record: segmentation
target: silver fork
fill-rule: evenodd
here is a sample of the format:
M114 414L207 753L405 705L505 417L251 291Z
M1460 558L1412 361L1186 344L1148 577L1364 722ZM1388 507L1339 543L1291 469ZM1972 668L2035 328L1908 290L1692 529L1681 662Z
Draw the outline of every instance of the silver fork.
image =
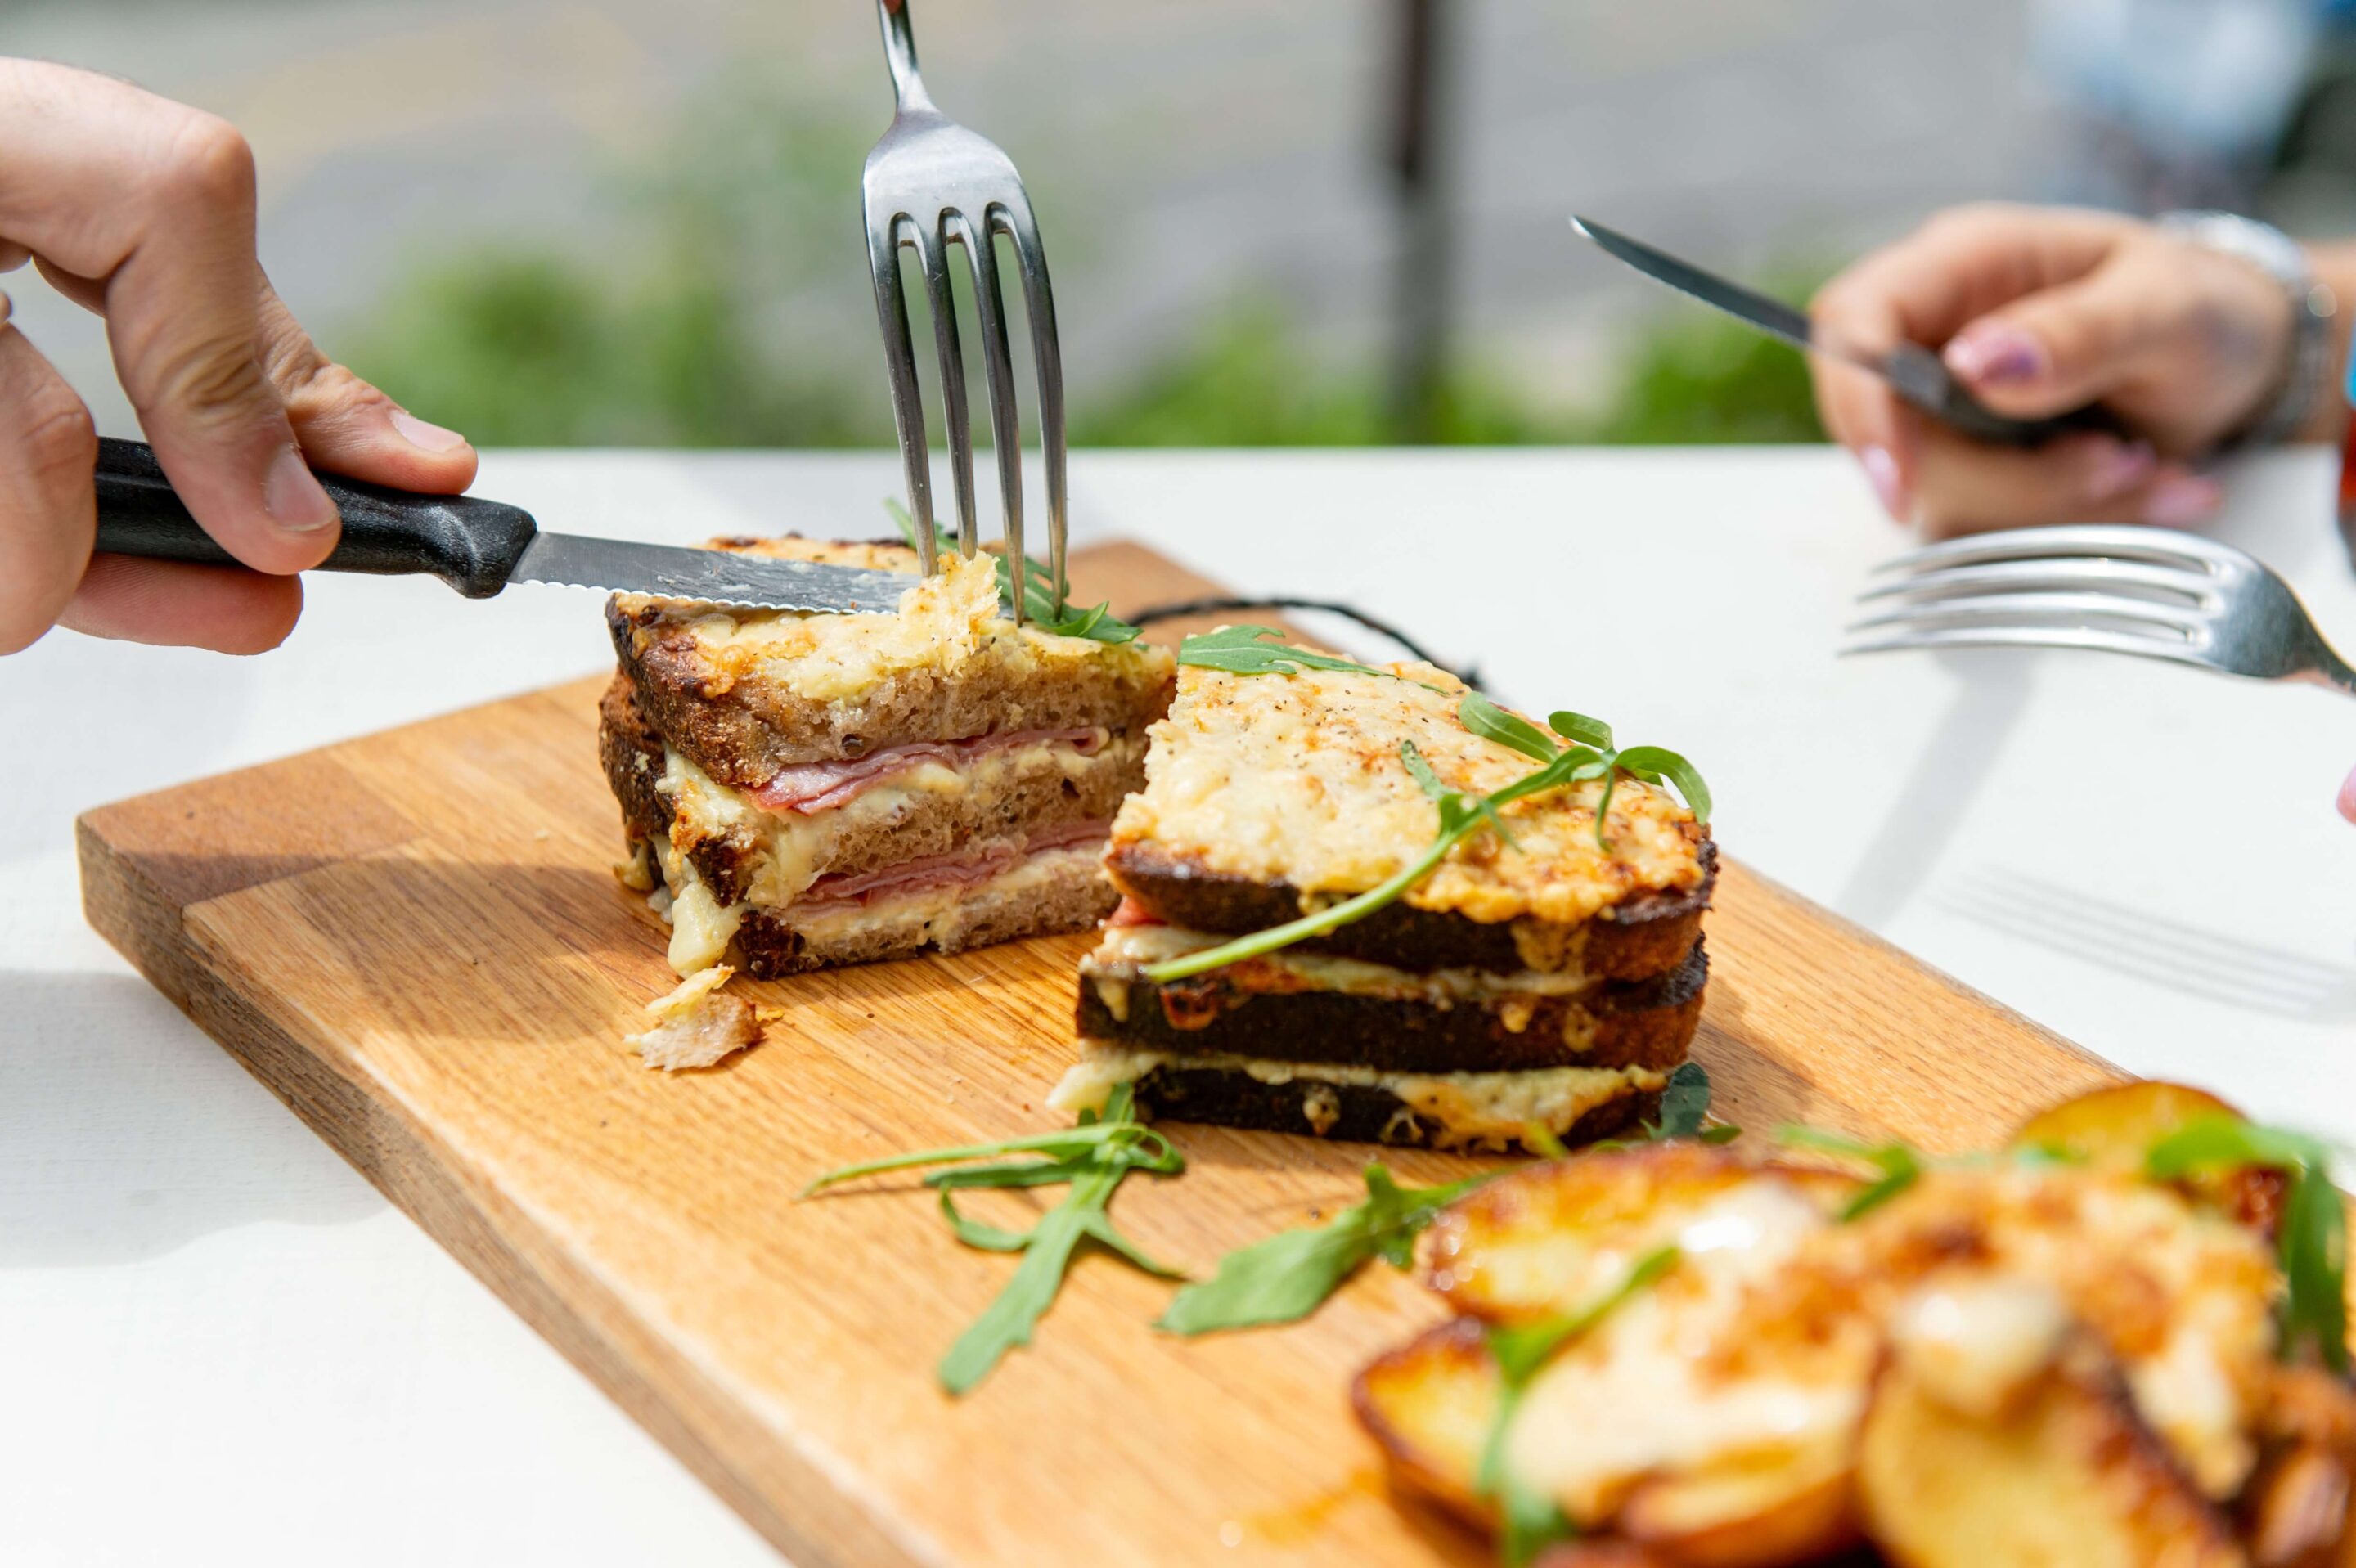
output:
M2083 648L2164 659L2249 677L2323 685L2356 695L2356 673L2330 648L2287 583L2247 553L2208 539L2154 528L2084 525L2029 528L1960 539L1901 556L1876 569L1891 579L1860 594L1859 604L1880 611L1848 626L1843 656L1907 649L1990 646Z
M878 0L884 46L897 100L893 123L867 156L862 182L867 246L922 572L937 570L927 432L899 264L899 249L905 244L918 251L938 352L962 556L970 560L978 548L972 450L963 365L948 273L948 247L961 246L969 266L981 335L1015 622L1026 618L1028 562L1024 551L1020 421L993 236L1010 235L1018 260L1037 370L1050 533L1049 595L1061 613L1066 534L1065 416L1059 348L1050 281L1032 206L1012 162L993 143L944 116L929 98L919 73L906 0Z

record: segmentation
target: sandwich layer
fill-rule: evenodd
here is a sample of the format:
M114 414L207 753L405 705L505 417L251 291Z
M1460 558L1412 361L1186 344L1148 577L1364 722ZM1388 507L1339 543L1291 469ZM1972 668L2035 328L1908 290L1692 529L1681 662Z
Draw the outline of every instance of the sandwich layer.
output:
M1140 642L1111 645L1017 626L1001 613L993 560L949 560L944 571L913 582L896 612L840 615L734 610L637 595L614 595L606 614L620 663L652 728L712 779L742 789L761 789L792 768L817 763L851 763L896 747L1003 733L1085 731L1128 734L1168 707L1173 664L1171 651ZM716 541L716 549L914 572L916 554L902 546L836 544L790 538Z
M1565 924L1527 918L1485 923L1396 901L1360 920L1295 944L1301 951L1325 953L1406 969L1558 969L1605 979L1634 981L1675 968L1697 942L1714 884L1718 851L1706 836L1697 848L1699 877L1690 887L1638 892L1578 923ZM1333 901L1332 897L1309 897L1289 882L1263 883L1244 877L1205 870L1195 860L1164 852L1151 843L1122 842L1116 838L1108 856L1108 873L1138 908L1170 926L1227 935L1245 934L1281 924Z
M1456 710L1467 688L1445 673L1420 664L1399 664L1389 677L1344 670L1242 676L1193 667L1181 670L1171 714L1153 727L1145 789L1127 802L1116 822L1108 867L1123 890L1159 917L1197 930L1256 929L1278 905L1281 919L1373 889L1405 868L1434 837L1437 810L1401 759L1409 742L1448 789L1489 795L1533 772L1532 759L1465 729ZM1408 909L1505 931L1516 968L1597 967L1585 928L1610 911L1628 911L1613 930L1665 929L1630 944L1615 961L1625 970L1667 966L1687 949L1708 891L1708 832L1669 791L1622 775L1613 787L1601 843L1596 830L1605 781L1587 780L1514 801L1501 812L1511 839L1488 832L1468 838L1398 901ZM1402 917L1392 917L1355 952L1415 967ZM1485 957L1502 958L1493 936L1482 941Z
M1099 830L1141 778L1143 737L1093 731L1019 736L1005 744L926 747L907 764L811 792L822 780L803 777L797 805L766 804L781 798L775 790L753 792L721 784L665 741L648 720L629 681L618 677L601 703L600 752L632 838L665 842L689 861L719 902L787 906L830 875L952 854L970 846L1087 823Z
M1222 938L1165 927L1114 925L1081 967L1076 1027L1084 1038L1165 1052L1180 1060L1208 1054L1278 1058L1418 1072L1487 1072L1573 1066L1666 1070L1683 1060L1700 1017L1708 963L1698 941L1675 967L1642 982L1612 982L1563 971L1407 970L1290 948L1159 985L1142 975L1143 966L1215 944Z
M1538 1125L1567 1145L1587 1142L1619 1132L1656 1113L1665 1074L1643 1068L1554 1068L1526 1072L1422 1074L1238 1056L1186 1057L1086 1040L1080 1058L1049 1098L1054 1107L1070 1112L1101 1106L1113 1085L1130 1082L1139 1105L1157 1117L1395 1146L1504 1151L1521 1143L1526 1129Z

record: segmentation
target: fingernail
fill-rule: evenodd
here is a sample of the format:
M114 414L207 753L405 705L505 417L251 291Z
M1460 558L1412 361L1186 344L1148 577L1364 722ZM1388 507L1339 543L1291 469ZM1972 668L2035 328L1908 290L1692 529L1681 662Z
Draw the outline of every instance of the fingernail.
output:
M1942 356L1950 369L1968 381L1983 385L2030 380L2043 374L2049 365L2043 346L2028 333L2008 325L1993 323L1970 328L1947 345Z
M1874 491L1888 515L1895 521L1906 522L1906 508L1901 476L1894 456L1886 447L1869 444L1859 451L1859 461Z
M2341 816L2351 822L2356 822L2356 772L2351 772L2340 788L2336 801L2337 808Z
M466 444L466 438L459 433L421 420L405 411L396 408L391 411L391 420L397 432L412 445L429 453L443 453Z
M2165 475L2154 483L2140 513L2144 521L2159 526L2181 526L2203 519L2215 510L2222 499L2222 486L2214 481L2198 475L2180 473Z
M2108 500L2147 481L2157 465L2157 453L2147 442L2121 443L2106 441L2094 465L2088 480L2089 498L2095 501Z
M339 520L337 510L305 462L298 449L290 444L273 460L265 477L262 497L266 513L283 531L300 534L315 533L335 526Z

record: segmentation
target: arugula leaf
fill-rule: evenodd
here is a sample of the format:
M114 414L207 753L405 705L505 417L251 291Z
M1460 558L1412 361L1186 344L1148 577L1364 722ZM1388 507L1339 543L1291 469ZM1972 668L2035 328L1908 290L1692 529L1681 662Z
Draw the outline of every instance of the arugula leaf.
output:
M1261 625L1233 625L1183 639L1177 658L1180 664L1243 675L1273 674L1290 676L1311 669L1354 672L1387 678L1401 678L1392 672L1295 646L1282 641L1283 632Z
M1461 722L1472 733L1511 748L1540 763L1551 763L1563 748L1535 725L1477 692L1467 692L1459 705L1458 715Z
M1211 1279L1185 1286L1175 1295L1155 1327L1169 1332L1189 1336L1296 1321L1312 1312L1369 1260L1381 1255L1401 1269L1409 1265L1412 1239L1441 1208L1499 1174L1486 1172L1440 1188L1402 1189L1386 1167L1377 1161L1365 1168L1366 1200L1344 1211L1323 1225L1285 1231L1226 1254Z
M2329 1149L2319 1139L2222 1115L2196 1117L2154 1146L2147 1154L2146 1173L2155 1179L2170 1180L2205 1169L2254 1167L2287 1171L2291 1178L2277 1231L2277 1253L2287 1287L2280 1316L2281 1352L2287 1360L2310 1342L2326 1366L2343 1374L2350 1368L2345 1297L2346 1253L2345 1213L2340 1194L2328 1179Z
M1533 1323L1490 1329L1487 1345L1501 1371L1504 1387L1482 1448L1475 1478L1476 1491L1498 1501L1501 1520L1500 1550L1506 1563L1527 1563L1545 1545L1576 1532L1553 1499L1533 1490L1513 1475L1505 1459L1505 1436L1527 1386L1548 1360L1570 1339L1591 1329L1619 1306L1675 1265L1682 1254L1674 1243L1643 1254L1618 1285L1584 1307Z
M1046 565L1026 557L1023 604L1026 621L1047 633L1116 645L1128 643L1141 635L1140 628L1110 615L1108 600L1085 611L1067 606L1068 583L1055 580ZM1002 551L991 552L1001 600L1011 615L1015 595L1012 564ZM910 549L918 548L914 518L897 500L886 498L885 505ZM954 532L936 523L935 528L937 554L955 554L958 549Z
M1646 745L1626 748L1618 753L1618 767L1649 783L1673 784L1697 819L1705 824L1710 819L1713 803L1708 788L1697 769L1682 754L1661 747Z
M1881 1172L1879 1178L1854 1194L1837 1217L1843 1222L1851 1221L1905 1190L1918 1180L1925 1166L1920 1154L1908 1146L1896 1142L1873 1147L1838 1135L1804 1126L1788 1125L1775 1129L1774 1138L1788 1147L1810 1149L1870 1164Z
M1173 1176L1184 1168L1183 1158L1165 1136L1132 1118L1133 1087L1124 1083L1113 1088L1102 1115L1085 1112L1075 1128L988 1144L940 1149L870 1161L828 1172L806 1186L803 1196L858 1177L933 1164L956 1166L926 1176L925 1185L937 1189L940 1211L957 1241L982 1251L1023 1253L1023 1261L1000 1294L941 1359L936 1374L948 1393L961 1396L987 1375L1009 1349L1029 1343L1037 1322L1054 1302L1072 1257L1082 1245L1094 1243L1146 1272L1167 1277L1183 1276L1147 1255L1113 1227L1107 1210L1120 1182L1131 1171ZM969 1220L955 1205L954 1191L980 1188L1030 1188L1052 1182L1069 1183L1067 1196L1025 1233ZM1043 1156L975 1165L1008 1153Z
M1548 727L1560 736L1604 751L1613 748L1613 731L1610 725L1600 720L1568 710L1558 710L1548 715Z
M1704 1134L1712 1092L1707 1071L1697 1062L1689 1060L1679 1064L1669 1076L1661 1095L1659 1124L1646 1126L1647 1136L1655 1141L1684 1137L1697 1137Z

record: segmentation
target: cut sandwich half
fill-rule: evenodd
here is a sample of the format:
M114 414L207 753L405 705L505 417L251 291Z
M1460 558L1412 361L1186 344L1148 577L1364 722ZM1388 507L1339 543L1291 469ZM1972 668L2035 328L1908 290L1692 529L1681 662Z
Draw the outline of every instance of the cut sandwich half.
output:
M1568 742L1473 696L1456 679L1423 664L1246 672L1190 663L1183 655L1172 713L1151 729L1144 789L1120 808L1105 863L1126 898L1082 969L1077 1014L1082 1058L1056 1092L1060 1106L1086 1109L1123 1080L1136 1083L1138 1102L1171 1117L1391 1143L1472 1148L1606 1136L1647 1115L1697 1027L1708 968L1699 933L1716 864L1707 828L1667 786L1603 765L1498 804L1419 877L1412 870L1446 828L1441 795L1462 802L1509 791ZM1405 889L1357 918L1238 954L1229 944L1398 884ZM1493 738L1494 715L1528 731L1519 747Z
M686 974L732 955L755 977L1087 928L1117 901L1099 863L1107 831L1121 799L1141 782L1145 729L1166 708L1172 679L1167 650L1016 627L1002 611L993 563L985 557L915 582L895 613L841 616L734 611L618 595L608 612L621 667L601 707L601 751L640 879L670 924L672 966ZM912 550L783 539L726 543L755 553L913 571Z

